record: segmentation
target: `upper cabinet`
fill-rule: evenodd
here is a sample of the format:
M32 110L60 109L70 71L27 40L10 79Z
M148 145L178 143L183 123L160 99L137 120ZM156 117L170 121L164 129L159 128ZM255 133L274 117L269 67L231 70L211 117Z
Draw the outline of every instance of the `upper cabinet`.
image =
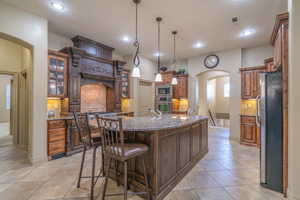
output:
M128 70L124 70L124 68L121 74L122 81L121 82L121 97L124 98L130 98L130 71Z
M184 98L188 98L188 75L186 74L178 74L174 71L168 71L166 72L162 72L162 79L163 81L159 83L156 83L156 85L162 85L171 84L173 76L174 78L174 75L177 79L177 85L173 85L172 88L173 94L172 98L177 99Z
M48 52L48 96L51 97L57 97L62 98L66 96L67 94L67 77L68 59L68 55L66 54L50 50Z
M176 75L177 80L178 84L177 85L173 85L173 98L177 99L182 98L188 98L188 75Z
M240 69L241 73L241 95L242 99L253 99L258 98L256 97L260 95L260 73L266 71L266 67L264 66L260 66L262 67L256 67L242 68Z
M265 59L265 64L267 73L268 72L273 72L277 70L274 64L274 58L267 58L269 59Z

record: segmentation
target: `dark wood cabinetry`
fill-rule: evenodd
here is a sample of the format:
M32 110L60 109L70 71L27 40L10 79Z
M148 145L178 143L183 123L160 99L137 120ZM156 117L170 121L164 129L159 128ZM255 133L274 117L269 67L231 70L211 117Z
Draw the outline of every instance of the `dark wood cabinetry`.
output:
M269 59L265 59L265 64L267 73L268 72L275 72L277 69L274 64L274 58L267 58Z
M57 97L62 98L66 96L67 94L67 77L68 59L68 55L66 54L50 50L48 52L48 96L51 97Z
M121 82L121 97L124 98L130 98L130 71L124 69L121 74L122 81Z
M260 95L260 73L266 71L266 66L262 66L260 67L254 67L242 68L240 69L241 73L241 95L242 99L254 99L258 96Z
M66 140L66 125L65 120L48 120L47 128L48 132L48 156L49 160L58 155L64 155L64 154L66 151L66 144L65 146Z
M188 98L188 75L176 75L178 84L173 86L173 98L179 99L180 98Z
M241 116L241 130L240 143L243 144L253 146L259 146L260 142L259 141L259 132L258 128L256 124L256 117L254 116Z
M168 71L166 72L162 72L162 79L163 81L159 83L156 83L156 85L162 85L171 84L173 76L174 78L174 75L177 79L178 84L172 86L172 98L175 99L179 99L183 98L187 99L188 97L188 75L186 74L178 74L174 71Z

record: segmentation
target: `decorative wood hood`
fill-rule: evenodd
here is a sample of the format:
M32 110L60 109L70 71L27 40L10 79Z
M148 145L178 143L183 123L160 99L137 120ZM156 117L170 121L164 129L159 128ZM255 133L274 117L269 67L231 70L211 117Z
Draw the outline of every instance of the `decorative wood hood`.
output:
M121 73L123 69L125 62L119 61L118 60L112 61L112 55L114 48L105 45L100 43L81 36L77 36L72 39L74 47L66 47L60 51L69 54L70 58L70 63L68 71L68 86L69 108L70 112L80 112L80 102L81 95L80 93L82 84L83 85L95 83L101 83L107 87L107 95L106 99L108 112L117 111L121 111L121 99L120 95Z

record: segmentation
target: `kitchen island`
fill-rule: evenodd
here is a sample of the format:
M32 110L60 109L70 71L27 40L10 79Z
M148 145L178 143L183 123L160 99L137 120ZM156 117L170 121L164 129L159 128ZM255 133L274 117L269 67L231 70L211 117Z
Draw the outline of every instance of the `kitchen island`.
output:
M125 137L130 142L143 143L149 146L150 150L146 155L146 164L148 177L150 182L151 196L152 200L160 200L164 198L183 178L204 156L208 151L208 121L207 117L199 116L177 115L163 115L160 117L123 117L123 126ZM133 160L129 161L128 166L129 171L134 172L129 178L130 189L136 191L145 191L143 173L142 162L138 158ZM115 167L111 167L110 173L110 177L122 183L122 166L118 165L118 175L115 174Z

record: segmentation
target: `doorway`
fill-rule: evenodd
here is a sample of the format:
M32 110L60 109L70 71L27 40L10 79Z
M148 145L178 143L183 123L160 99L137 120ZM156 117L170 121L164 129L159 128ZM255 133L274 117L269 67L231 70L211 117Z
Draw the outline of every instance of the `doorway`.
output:
M229 128L230 124L230 112L229 108L230 92L230 80L229 76L221 76L213 78L212 78L206 81L206 89L207 93L206 95L208 106L208 113L210 118L210 122L211 126L218 127Z
M11 100L12 86L12 82L13 76L9 75L1 75L0 73L0 147L8 146L13 144L13 136L12 138L13 133L11 129L12 125L11 114L11 106L12 98Z

